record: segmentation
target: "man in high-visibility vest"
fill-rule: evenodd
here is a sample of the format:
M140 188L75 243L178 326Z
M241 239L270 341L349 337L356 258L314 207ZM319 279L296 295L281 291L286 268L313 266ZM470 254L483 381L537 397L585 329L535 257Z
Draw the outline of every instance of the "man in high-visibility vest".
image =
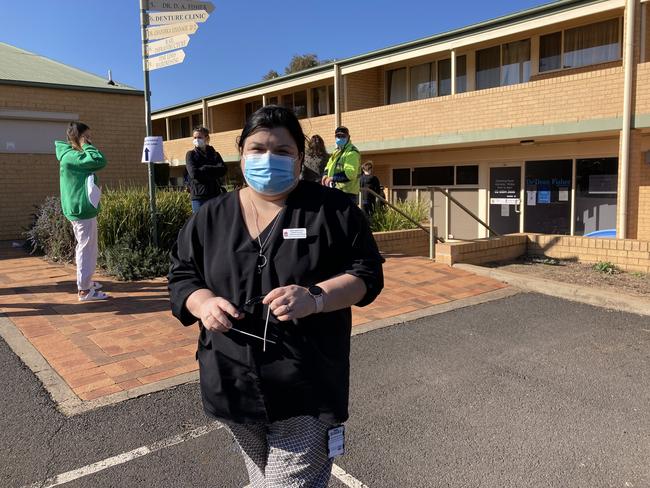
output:
M358 205L359 181L361 171L360 166L361 156L357 148L351 143L349 131L346 127L341 126L336 129L335 134L335 140L337 148L331 156L325 168L325 173L321 181L323 185L336 188L347 194L356 205Z

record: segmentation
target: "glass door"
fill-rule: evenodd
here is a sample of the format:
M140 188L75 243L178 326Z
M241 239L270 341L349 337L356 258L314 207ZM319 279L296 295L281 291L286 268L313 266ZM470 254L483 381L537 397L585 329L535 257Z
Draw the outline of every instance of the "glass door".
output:
M524 231L534 233L570 235L571 231L571 201L572 179L572 159L561 160L529 161L525 162L526 202L524 224Z
M521 232L520 231L521 197L521 165L490 167L489 226L501 235Z

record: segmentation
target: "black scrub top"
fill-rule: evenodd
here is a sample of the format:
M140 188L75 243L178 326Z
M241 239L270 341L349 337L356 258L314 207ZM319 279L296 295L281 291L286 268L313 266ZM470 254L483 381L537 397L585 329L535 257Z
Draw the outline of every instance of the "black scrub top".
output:
M233 327L259 336L263 335L267 309L255 300L278 287L293 284L306 287L345 273L356 276L364 281L367 291L357 307L372 303L383 287L382 258L363 214L342 192L302 180L290 194L275 226L271 223L262 233L261 238L269 237L264 253L269 262L258 272L259 242L250 236L244 221L238 191L224 194L206 203L184 226L172 251L172 262L168 278L172 312L186 326L198 321L184 306L188 296L198 289L206 288L246 312L242 320L232 320ZM265 352L261 340L233 331L225 333L213 332L201 327L197 355L199 361L201 393L205 412L216 418L241 423L267 423L302 415L311 415L331 423L344 422L348 417L351 311L349 307L336 311L311 315L294 321L279 322L271 313L267 337L276 344L267 343ZM282 232L287 229L306 229L306 238L285 239Z

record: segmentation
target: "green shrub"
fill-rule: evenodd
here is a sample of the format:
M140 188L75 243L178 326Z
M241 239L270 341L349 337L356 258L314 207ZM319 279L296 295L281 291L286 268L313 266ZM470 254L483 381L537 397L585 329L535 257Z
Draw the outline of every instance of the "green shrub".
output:
M606 274L614 274L619 273L619 270L615 267L614 263L601 261L597 263L592 267L597 271Z
M149 244L143 245L132 236L127 235L122 237L114 244L102 252L102 264L107 273L116 277L120 280L128 281L153 278L166 275L169 268L169 251Z
M144 187L125 187L104 190L98 222L99 265L120 279L133 280L165 275L167 271L169 259L169 252L181 228L191 215L191 204L187 193L173 190L158 190L156 194L159 249L152 246L150 230L151 225L148 189ZM70 262L74 260L75 241L71 225L62 213L59 198L49 196L37 211L33 226L27 233L27 242L32 252L41 252L51 259L57 261Z
M44 254L53 261L69 263L74 260L75 242L72 226L62 213L59 197L47 197L42 205L37 208L32 226L25 234L27 248L32 253Z
M418 228L413 223L387 205L384 205L377 208L370 219L371 231L376 232L402 230ZM429 206L428 202L405 201L399 201L393 205L417 222L422 222L428 220Z

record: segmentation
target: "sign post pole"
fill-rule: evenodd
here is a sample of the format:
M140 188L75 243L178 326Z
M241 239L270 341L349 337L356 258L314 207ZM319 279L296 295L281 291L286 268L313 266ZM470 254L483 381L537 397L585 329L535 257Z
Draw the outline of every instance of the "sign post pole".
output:
M149 72L147 64L146 47L147 38L146 35L146 18L147 0L140 0L140 14L141 26L142 48L145 100L145 111L146 137L152 136L152 126L151 117ZM155 184L154 169L153 162L149 161L147 164L148 168L149 199L150 203L152 241L154 246L158 247L158 239L157 222Z

